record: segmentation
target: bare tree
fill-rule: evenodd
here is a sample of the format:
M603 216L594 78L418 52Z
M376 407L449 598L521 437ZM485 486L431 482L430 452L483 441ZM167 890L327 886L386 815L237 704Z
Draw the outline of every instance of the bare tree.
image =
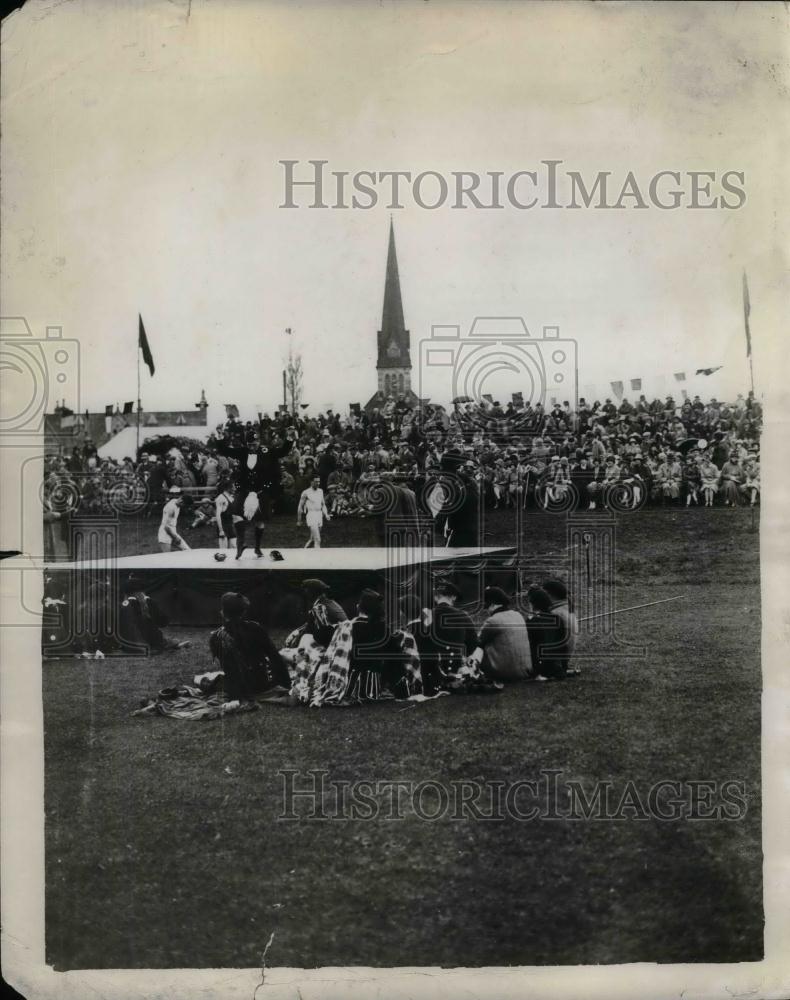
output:
M301 401L303 392L303 365L301 353L289 351L288 359L286 369L286 388L290 404L291 413L295 414Z

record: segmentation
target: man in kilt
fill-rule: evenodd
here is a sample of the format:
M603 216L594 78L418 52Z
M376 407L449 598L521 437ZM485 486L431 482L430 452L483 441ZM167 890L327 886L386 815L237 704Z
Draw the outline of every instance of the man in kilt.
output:
M273 502L280 494L282 473L280 463L293 447L293 429L288 429L286 440L276 446L261 442L260 430L253 432L244 446L234 447L224 437L219 440L217 447L218 454L234 459L237 464L234 474L236 486L236 497L230 509L236 538L236 559L240 559L245 547L246 526L251 523L254 527L255 555L262 557L261 545L265 520L270 516Z

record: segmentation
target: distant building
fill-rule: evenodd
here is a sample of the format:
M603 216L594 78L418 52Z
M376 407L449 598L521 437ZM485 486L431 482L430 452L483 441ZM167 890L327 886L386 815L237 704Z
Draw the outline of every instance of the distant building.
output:
M127 428L137 428L137 411L122 413L116 403L113 414L84 412L74 413L62 406L56 406L54 414L47 414L45 418L45 448L49 454L69 452L75 446L82 446L89 442L98 448ZM140 441L162 432L172 433L174 428L189 427L207 427L208 406L205 393L201 390L201 399L192 410L180 411L150 411L143 409L140 413Z
M389 399L396 401L402 396L411 407L420 402L411 385L412 366L410 352L410 333L405 326L393 225L391 221L390 226L381 329L377 333L377 391L365 406L366 411L383 407Z

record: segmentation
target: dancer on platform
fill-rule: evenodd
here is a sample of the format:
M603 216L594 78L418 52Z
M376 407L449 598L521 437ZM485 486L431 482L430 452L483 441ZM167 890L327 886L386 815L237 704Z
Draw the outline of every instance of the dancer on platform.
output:
M245 547L246 526L250 523L254 526L255 555L259 557L263 555L261 548L265 519L270 515L272 501L280 494L281 474L280 460L289 453L293 445L293 428L288 428L286 441L276 447L261 444L260 433L253 433L246 447L233 447L222 437L217 446L218 454L237 460L236 476L237 492L235 501L231 509L236 537L236 559L240 559Z
M305 489L300 496L297 513L297 525L301 525L303 517L310 532L310 536L304 548L321 548L321 530L324 520L329 521L331 518L326 506L324 491L321 487L319 476L314 476L311 482L311 486Z
M180 512L184 502L184 497L179 486L172 486L169 490L169 499L164 505L162 512L162 519L158 534L158 540L161 552L169 552L175 550L186 550L190 547L178 532L177 525Z

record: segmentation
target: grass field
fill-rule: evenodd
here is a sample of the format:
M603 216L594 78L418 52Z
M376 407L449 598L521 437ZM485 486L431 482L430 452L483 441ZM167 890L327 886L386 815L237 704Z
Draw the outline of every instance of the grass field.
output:
M760 802L760 619L758 535L749 531L749 511L653 511L622 518L618 524L617 605L624 606L682 594L685 600L623 616L622 637L648 645L647 659L584 659L582 677L562 684L523 684L494 695L446 698L414 707L391 702L345 710L262 707L258 712L206 723L130 717L140 699L209 665L205 630L175 631L194 640L192 649L165 658L45 662L47 957L55 967L255 967L272 930L277 934L267 957L271 966L370 965L501 965L758 960L762 955L762 872ZM328 770L330 779L428 779L445 783L474 778L514 782L553 767L567 780L610 780L618 790L631 780L642 791L658 780L743 780L748 808L740 821L579 820L420 820L411 810L403 820L283 821L281 768ZM530 552L555 552L565 541L563 519L544 517L528 521Z

